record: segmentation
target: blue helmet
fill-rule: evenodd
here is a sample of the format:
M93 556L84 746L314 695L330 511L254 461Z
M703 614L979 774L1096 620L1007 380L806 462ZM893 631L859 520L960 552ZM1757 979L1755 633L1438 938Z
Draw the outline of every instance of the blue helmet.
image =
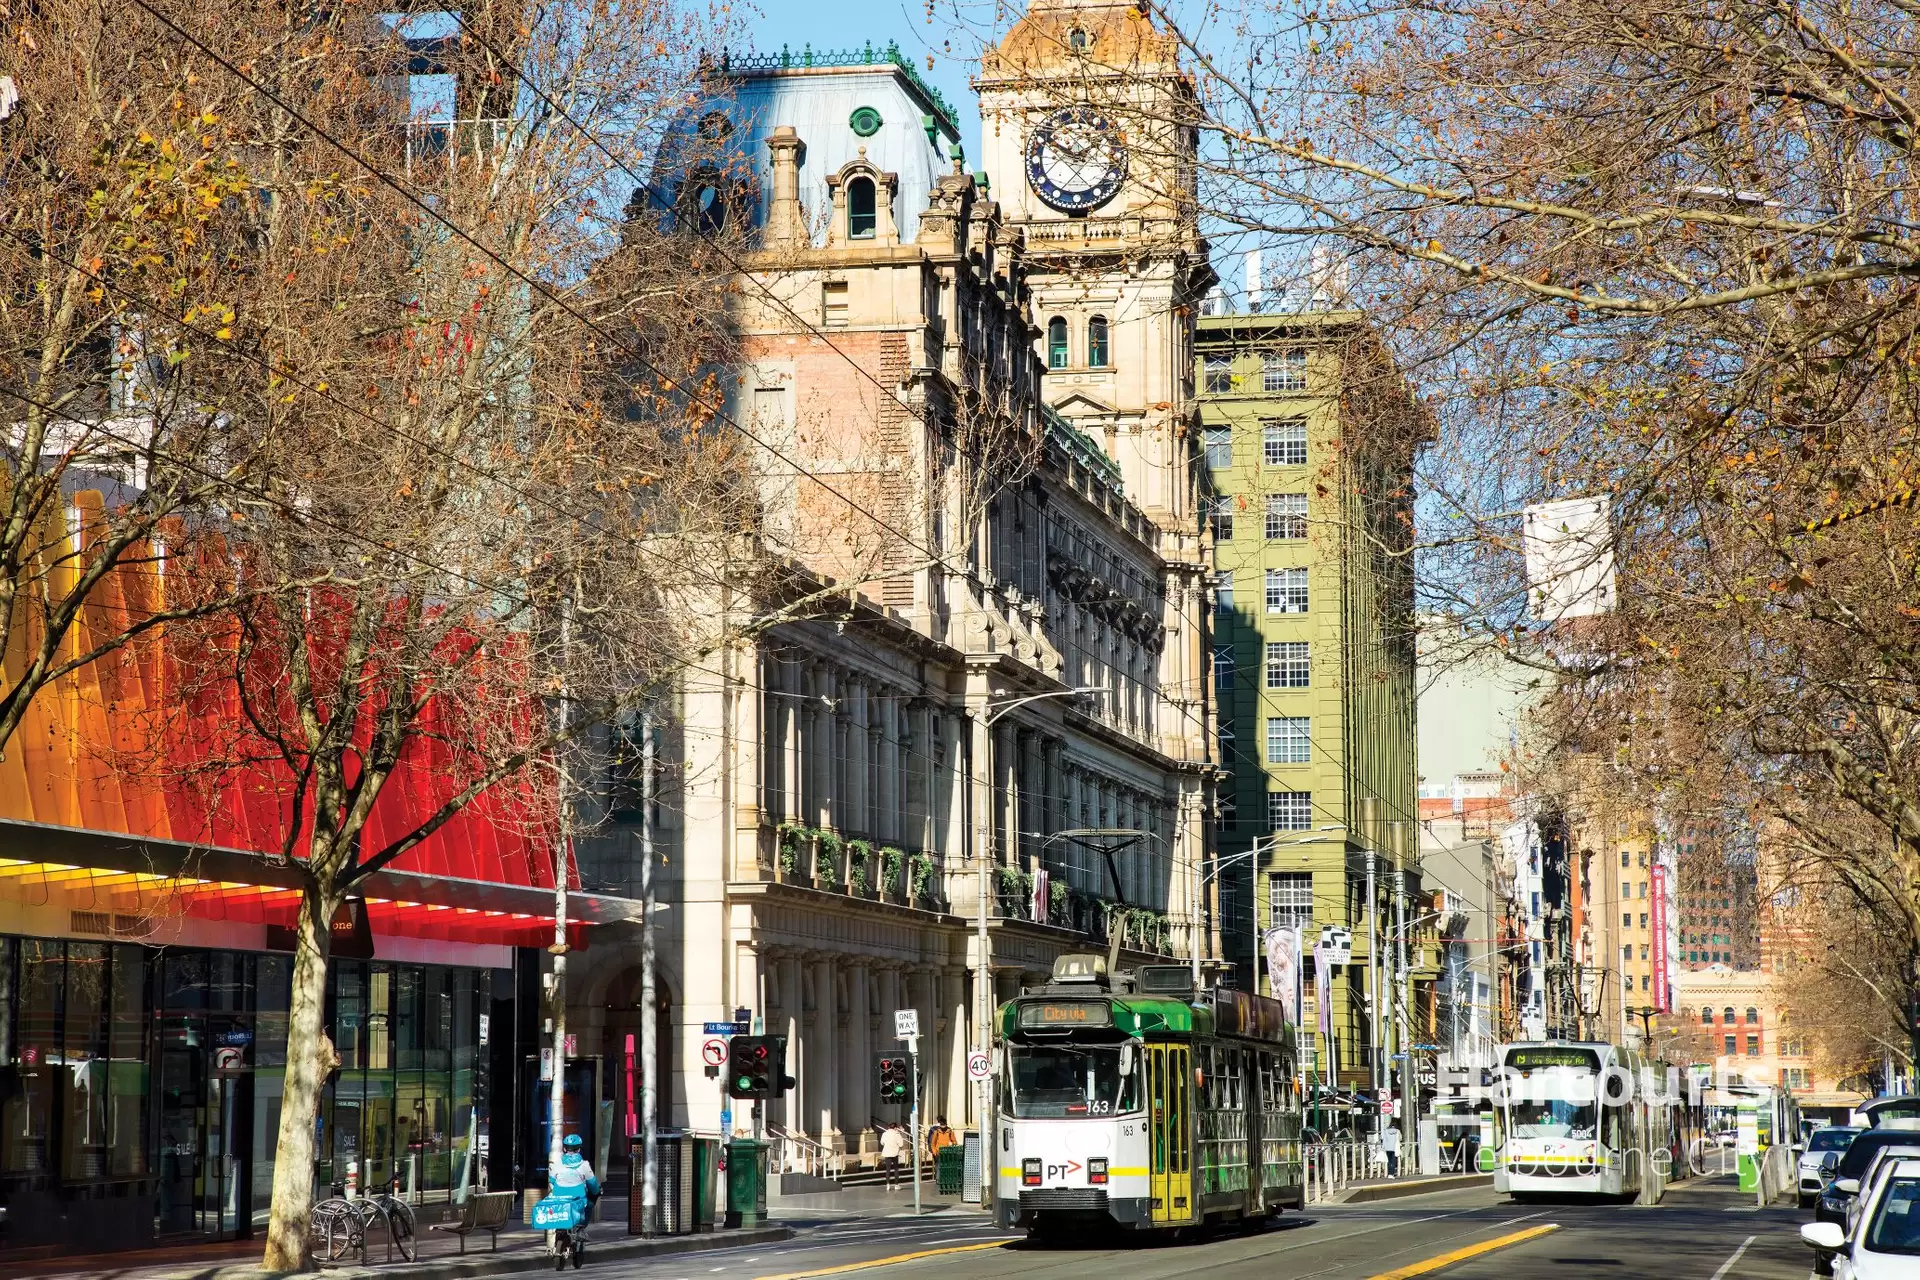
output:
M563 1140L563 1148L571 1150L577 1150L583 1147L583 1142L581 1136L577 1134L568 1134Z

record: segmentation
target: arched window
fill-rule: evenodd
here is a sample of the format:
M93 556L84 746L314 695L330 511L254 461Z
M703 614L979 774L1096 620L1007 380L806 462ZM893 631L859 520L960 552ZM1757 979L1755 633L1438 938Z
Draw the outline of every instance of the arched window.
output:
M1758 1025L1760 1020L1758 1011L1756 1007L1748 1007L1745 1011L1745 1020L1748 1025Z
M1076 27L1069 30L1069 46L1072 51L1079 52L1084 51L1088 45L1088 33L1082 28Z
M850 239L873 238L877 232L876 188L873 181L866 177L856 177L848 185L848 234Z
M708 183L699 188L695 196L697 229L704 234L715 234L725 229L727 206L724 194L718 184Z
M1730 1006L1724 1008L1723 1013L1723 1020L1725 1024L1731 1026L1735 1024L1736 1018L1735 1009Z
M1709 1026L1713 1024L1713 1010L1709 1007L1703 1007L1700 1012L1700 1020L1702 1025Z
M1108 319L1104 316L1097 315L1090 318L1088 325L1087 363L1089 367L1101 368L1107 366L1109 358L1108 349Z
M1049 321L1047 332L1047 366L1051 369L1065 369L1068 364L1068 332L1066 319L1056 316Z

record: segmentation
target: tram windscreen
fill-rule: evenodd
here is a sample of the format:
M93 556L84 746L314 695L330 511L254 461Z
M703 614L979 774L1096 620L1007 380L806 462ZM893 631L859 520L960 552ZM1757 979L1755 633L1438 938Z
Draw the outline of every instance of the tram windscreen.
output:
M1584 1103L1562 1099L1533 1100L1515 1099L1508 1103L1508 1120L1512 1137L1523 1139L1544 1138L1564 1138L1576 1140L1593 1140L1596 1136L1597 1106L1591 1102Z
M1119 1046L1041 1045L1008 1045L1008 1080L1012 1113L1017 1119L1104 1117L1137 1110L1139 1070L1123 1076L1120 1070L1121 1052Z

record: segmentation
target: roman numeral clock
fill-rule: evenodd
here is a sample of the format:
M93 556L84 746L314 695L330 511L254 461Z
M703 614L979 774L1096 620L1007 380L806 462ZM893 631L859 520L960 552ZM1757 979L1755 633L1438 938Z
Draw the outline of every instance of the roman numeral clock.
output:
M1127 151L1112 120L1086 105L1058 109L1044 118L1030 135L1025 156L1027 180L1038 197L1053 210L1079 214L1102 206L1116 194L1127 174Z

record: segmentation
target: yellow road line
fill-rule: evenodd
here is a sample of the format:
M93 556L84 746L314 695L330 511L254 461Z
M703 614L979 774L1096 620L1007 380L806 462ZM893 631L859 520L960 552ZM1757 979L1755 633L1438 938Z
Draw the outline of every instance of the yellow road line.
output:
M898 1264L929 1257L998 1248L1010 1242L1011 1238L932 1249L812 1270L758 1277L754 1280L800 1280Z
M1462 1248L1372 1277L1369 1280L1410 1280L1414 1277L1424 1276L1467 1259L1534 1239L1557 1230L1559 1224L1546 1224Z

